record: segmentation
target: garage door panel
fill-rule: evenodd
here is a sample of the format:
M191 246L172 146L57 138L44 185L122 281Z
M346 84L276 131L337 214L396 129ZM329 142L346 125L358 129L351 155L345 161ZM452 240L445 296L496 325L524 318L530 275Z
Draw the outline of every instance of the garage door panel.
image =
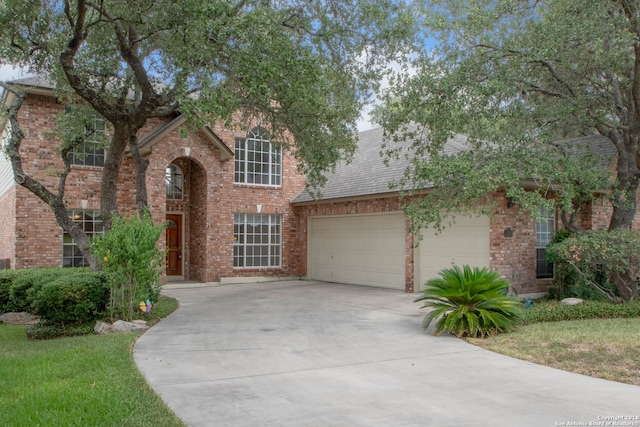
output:
M442 269L449 268L454 265L466 265L482 267L489 267L489 217L457 218L455 225L437 234L432 230L422 230L422 239L415 253L416 267L417 289L424 289L424 283L431 278L435 278Z
M334 217L320 217L310 218L309 232L308 275L312 279L399 289L404 289L405 283L405 219L401 212L391 214L377 214Z

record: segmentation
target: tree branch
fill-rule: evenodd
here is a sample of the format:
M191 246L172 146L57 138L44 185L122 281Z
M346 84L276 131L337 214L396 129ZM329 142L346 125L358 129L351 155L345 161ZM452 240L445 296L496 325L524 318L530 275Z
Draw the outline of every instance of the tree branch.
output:
M84 0L78 0L77 7L77 22L71 23L74 30L72 40L69 41L66 48L60 55L60 63L69 83L73 89L97 111L109 120L113 122L115 121L116 112L98 93L94 91L86 84L82 80L78 74L74 64L75 58L80 48L86 37L85 28L85 22L87 10L86 4Z

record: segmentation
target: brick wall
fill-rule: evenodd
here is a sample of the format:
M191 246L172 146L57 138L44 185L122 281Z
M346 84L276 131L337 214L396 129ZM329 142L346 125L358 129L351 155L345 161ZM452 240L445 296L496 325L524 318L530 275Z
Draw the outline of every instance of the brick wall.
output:
M183 256L185 261L184 278L209 282L231 277L297 276L300 253L298 247L297 219L293 214L289 202L304 186L304 177L298 172L295 160L289 155L283 154L282 175L282 187L269 187L234 184L234 168L233 159L221 160L219 150L198 130L189 129L188 137L183 137L178 130L171 132L159 143L154 145L148 157L150 161L147 177L148 195L154 218L158 222L164 222L165 212L183 213L185 219ZM233 217L235 213L258 213L259 205L261 214L282 214L282 268L233 268ZM185 179L185 196L181 202L165 200L165 169L172 162L182 168ZM213 131L233 151L236 136L246 136L246 131L239 129L229 130L217 125ZM134 193L129 187L118 200L122 205L133 207ZM133 170L128 159L127 168Z
M164 223L166 212L180 212L185 217L185 268L183 272L186 278L205 281L217 281L224 277L269 276L289 276L297 274L299 259L303 258L297 247L298 235L298 220L292 213L289 202L304 186L304 177L298 173L295 160L291 156L283 155L282 176L282 187L241 186L233 183L233 159L221 161L218 149L198 129L189 129L185 138L176 129L151 148L147 178L148 199L155 223ZM7 209L2 210L3 214L15 218L15 247L1 250L15 253L16 268L58 266L62 265L62 232L49 208L30 192L20 187L15 192L16 216ZM55 125L55 115L64 109L53 97L29 95L20 111L19 118L25 134L21 149L25 171L41 182L50 190L56 192L62 164L58 153L59 141L48 138L47 132ZM237 269L233 267L233 213L257 213L260 204L262 213L282 214L283 245L282 268L256 269ZM74 166L67 179L65 190L68 209L80 209L84 200L90 209L99 209L102 168ZM118 201L121 213L133 213L135 209L135 171L131 157L124 160L119 177ZM167 201L165 195L165 169L173 161L183 169L185 177L185 197L181 202ZM226 129L219 125L213 131L233 150L236 136L245 136L247 131L240 129ZM161 124L161 120L153 120L140 132L141 138ZM0 201L8 207L13 203L8 195ZM10 222L5 222L7 231L12 228ZM159 245L164 248L164 238Z
M535 247L536 225L534 220L521 216L517 207L507 208L507 201L503 194L496 193L491 196L496 204L496 210L490 224L490 267L505 276L519 293L531 293L547 291L551 281L536 279L536 252ZM338 202L325 202L295 207L299 218L300 242L301 254L299 275L304 276L308 273L306 263L308 218L314 216L379 213L401 211L403 203L396 197ZM405 237L405 290L412 293L417 286L414 282L415 261L414 256L414 240L412 234L408 233Z
M56 115L64 108L54 98L40 95L28 95L19 113L19 120L25 134L20 150L25 172L41 183L54 194L58 192L59 178L63 165L59 152L60 141L52 138L48 134L56 123ZM15 261L13 265L17 268L48 267L62 265L62 231L48 206L27 190L18 186L16 192ZM65 198L68 208L81 209L81 200L87 200L89 209L98 209L99 203L101 168L78 166L74 166L66 181Z

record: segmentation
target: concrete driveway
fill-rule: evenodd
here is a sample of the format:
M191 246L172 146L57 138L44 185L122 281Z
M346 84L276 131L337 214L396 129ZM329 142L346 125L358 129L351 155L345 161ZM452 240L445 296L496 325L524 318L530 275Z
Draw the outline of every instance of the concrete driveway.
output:
M191 426L514 426L617 425L640 426L640 388L552 369L488 352L446 335L435 337L420 328L423 314L413 300L416 296L395 291L319 282L290 281L283 282L165 290L180 301L180 309L139 337L134 349L134 360L152 387L178 416ZM621 416L638 417L634 420L612 419Z

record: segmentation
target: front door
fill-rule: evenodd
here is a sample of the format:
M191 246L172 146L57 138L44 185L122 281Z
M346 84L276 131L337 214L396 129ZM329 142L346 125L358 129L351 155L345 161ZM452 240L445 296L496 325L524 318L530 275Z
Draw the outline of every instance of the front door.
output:
M166 234L167 257L166 276L182 276L182 214L166 214L167 223Z

